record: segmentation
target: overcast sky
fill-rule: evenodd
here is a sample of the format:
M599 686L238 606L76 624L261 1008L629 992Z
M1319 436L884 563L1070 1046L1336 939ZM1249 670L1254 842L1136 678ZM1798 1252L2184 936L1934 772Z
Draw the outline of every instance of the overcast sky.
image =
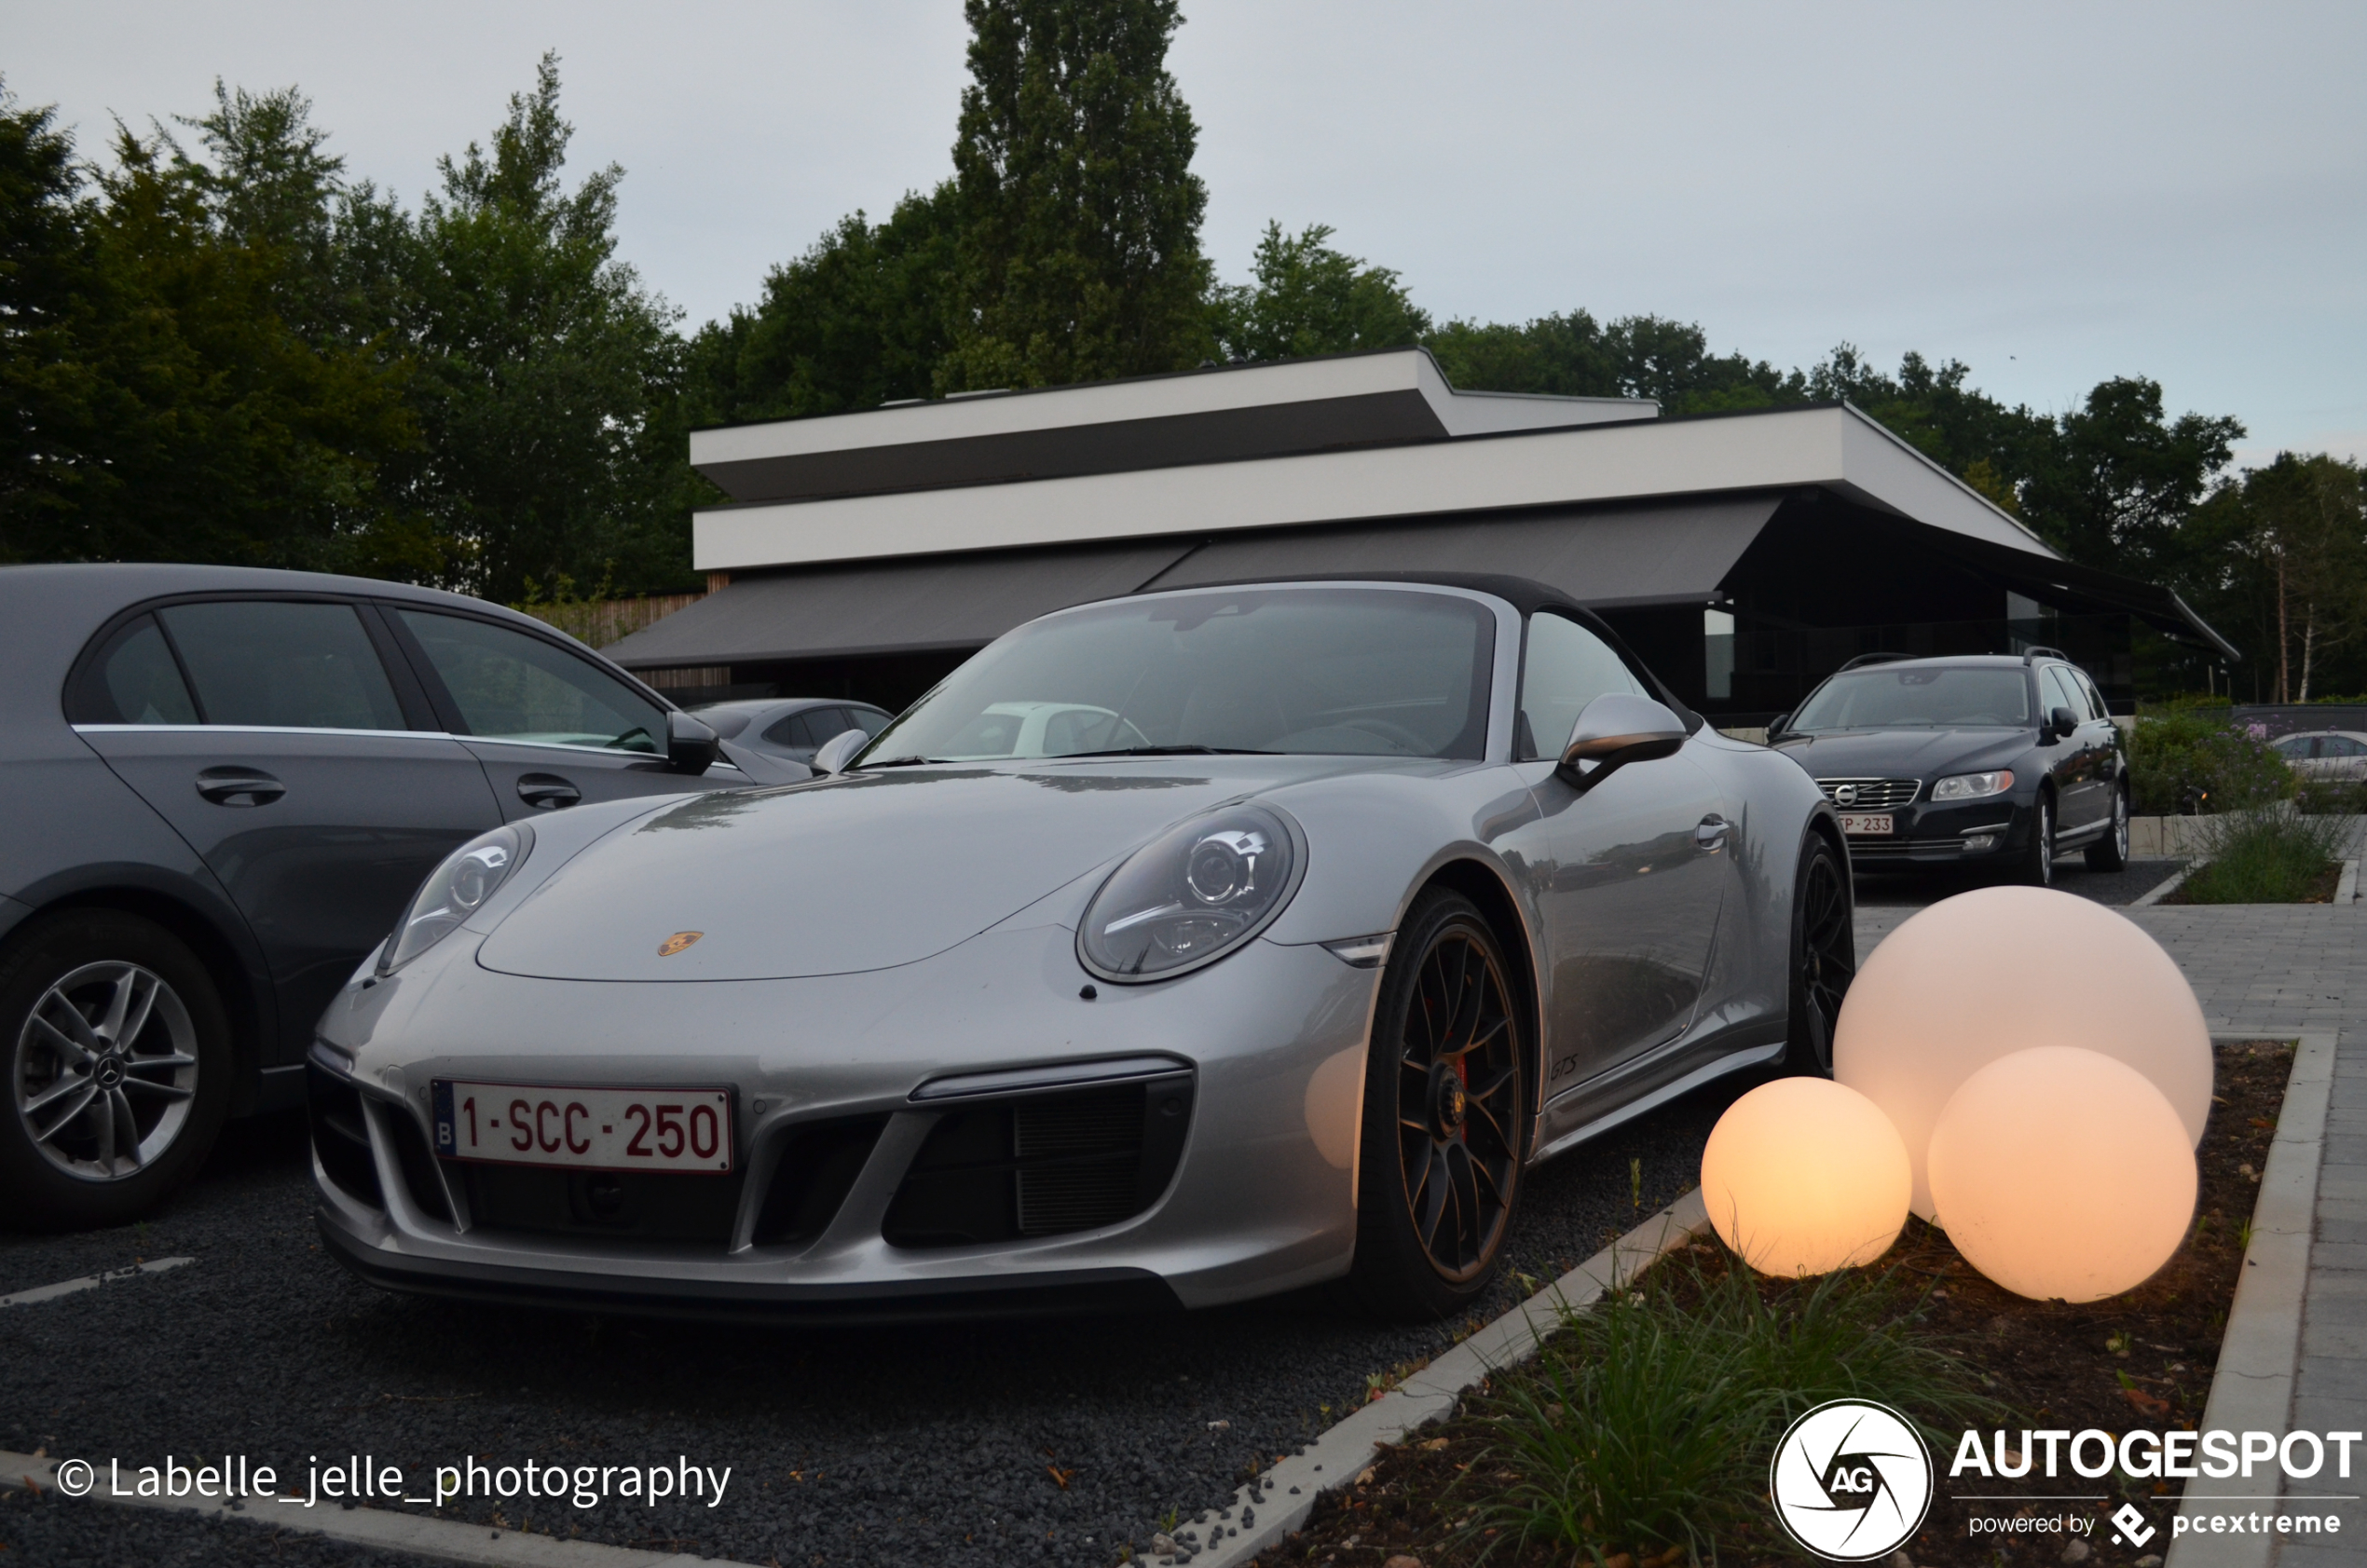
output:
M1332 224L1343 249L1398 269L1434 316L1517 320L1548 311L1648 312L1699 321L1717 348L1806 366L1845 338L1888 367L1908 348L1964 360L1991 394L2055 412L2113 374L2161 379L2171 408L2240 416L2251 461L2284 446L2367 456L2367 7L2357 4L1620 5L1348 0L1191 0L1170 62L1201 129L1197 169L1211 191L1205 242L1224 276L1240 279L1265 221ZM416 203L440 155L486 137L546 47L560 50L578 170L623 163L622 252L695 324L756 297L763 273L857 206L875 214L948 173L966 35L958 0L337 4L20 2L0 14L0 68L21 102L54 103L97 153L111 120L203 113L216 75L255 89L299 84L349 168Z

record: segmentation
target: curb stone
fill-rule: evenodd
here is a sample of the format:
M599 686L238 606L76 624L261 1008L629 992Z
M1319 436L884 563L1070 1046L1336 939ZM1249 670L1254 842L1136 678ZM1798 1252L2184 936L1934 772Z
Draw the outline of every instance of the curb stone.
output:
M2130 902L2126 907L2130 908L2150 907L2157 904L2182 886L2187 879L2209 863L2208 857L2197 857L2158 884Z
M133 1508L244 1522L260 1528L322 1535L338 1541L472 1568L751 1568L728 1561L534 1534L383 1508L328 1507L298 1509L292 1518L268 1514L269 1500L254 1497L239 1509L219 1499L112 1498L96 1493L71 1501L94 1507ZM57 1468L64 1460L0 1451L0 1488L69 1497L57 1483Z
M2336 1031L2235 1028L2213 1030L2215 1040L2296 1038L2296 1053L2251 1221L2251 1240L2229 1313L2200 1429L2282 1433L2286 1429L2292 1407L2326 1121L2333 1085ZM2276 1534L2190 1533L2184 1535L2174 1534L2166 1548L2166 1568L2266 1568L2281 1542ZM2189 1494L2182 1498L2176 1517L2195 1521L2226 1510ZM2264 1484L2281 1495L2284 1477L2275 1468Z
M1495 1370L1527 1360L1566 1313L1589 1307L1608 1291L1709 1227L1698 1187L1539 1292L1434 1358L1424 1368L1328 1429L1302 1452L1279 1460L1239 1491L1232 1507L1210 1511L1170 1533L1181 1549L1176 1555L1145 1557L1158 1566L1190 1562L1196 1568L1238 1568L1305 1523L1320 1493L1350 1483L1382 1451L1412 1431L1452 1415L1464 1395Z

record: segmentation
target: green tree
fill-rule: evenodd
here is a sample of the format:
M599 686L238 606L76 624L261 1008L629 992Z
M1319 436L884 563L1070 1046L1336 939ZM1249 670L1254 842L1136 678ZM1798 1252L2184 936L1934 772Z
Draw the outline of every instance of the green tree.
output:
M36 526L16 531L7 549L20 558L196 560L329 569L374 569L399 553L400 521L375 490L379 465L416 442L399 372L377 344L354 342L317 309L318 238L335 232L337 161L322 153L305 101L292 90L261 98L218 96L216 115L193 123L212 161L192 155L161 130L146 139L119 129L111 168L95 177L95 198L75 204L74 299L52 312L55 349L75 392L51 403L44 460L49 471ZM62 188L51 179L49 216L63 223Z
M2054 439L2038 454L2020 493L2028 518L2046 540L2073 560L2163 583L2190 580L2197 567L2186 522L2232 457L2233 443L2245 434L2239 420L2190 413L2167 418L2160 384L2141 377L2115 377L2097 384L2080 408L2055 419Z
M1207 191L1189 167L1197 131L1164 59L1181 14L1176 0L965 0L972 82L963 94L953 181L960 269L956 334L936 377L939 390L1065 384L1187 368L1214 349L1205 301L1211 278L1197 243Z
M1652 398L1670 415L1780 406L1808 400L1804 377L1739 355L1711 355L1700 326L1650 316L1632 316L1603 323L1580 309L1534 319L1521 326L1454 320L1424 339L1454 385L1470 389L1576 396Z
M622 593L691 585L686 435L678 398L684 346L673 329L678 313L644 289L633 268L615 258L616 165L594 171L570 194L561 178L572 129L560 116L557 58L544 56L532 91L514 95L489 145L440 160L441 190L425 199L405 252L404 312L424 448L396 479L401 495L460 547L450 577L489 598L520 600L531 582L609 580Z
M861 211L842 220L800 257L768 273L761 302L703 328L691 344L686 397L691 419L697 424L731 423L837 412L931 394L937 367L951 341L951 280L955 264L950 186L905 197L886 222L873 226Z
M1407 346L1419 342L1431 327L1428 315L1413 304L1394 270L1369 265L1325 243L1334 231L1327 225L1310 225L1295 236L1287 235L1271 221L1255 251L1252 285L1217 285L1211 294L1222 352L1233 359L1268 360Z
M93 453L94 405L102 392L83 342L92 322L95 266L89 231L90 211L70 135L57 128L52 108L22 108L0 89L0 563L57 558L73 540L82 496L105 476Z
M2367 674L2354 653L2367 634L2367 504L2360 465L2323 455L2305 457L2287 452L2223 484L2184 523L2183 553L2203 567L2189 590L2207 614L2241 643L2262 673L2263 696L2270 701L2305 702L2333 677L2338 688L2367 686Z

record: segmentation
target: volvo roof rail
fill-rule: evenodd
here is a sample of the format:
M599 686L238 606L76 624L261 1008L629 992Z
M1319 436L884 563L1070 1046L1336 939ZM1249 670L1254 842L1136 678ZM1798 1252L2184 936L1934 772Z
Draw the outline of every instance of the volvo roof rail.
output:
M2033 662L2038 659L2044 657L2058 659L2070 661L2071 656L2062 650L2051 647L2034 646L2025 650L2024 659L2026 665Z
M1878 652L1864 653L1850 660L1840 667L1840 671L1843 672L1868 665L1910 660L1922 656L1897 652Z

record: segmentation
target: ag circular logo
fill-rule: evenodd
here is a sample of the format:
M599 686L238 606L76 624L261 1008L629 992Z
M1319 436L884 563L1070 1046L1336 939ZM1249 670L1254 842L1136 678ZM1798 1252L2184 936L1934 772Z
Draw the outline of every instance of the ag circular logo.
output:
M1934 1489L1934 1466L1919 1432L1894 1410L1869 1401L1840 1399L1814 1407L1793 1423L1776 1447L1770 1472L1770 1492L1779 1521L1795 1541L1816 1556L1834 1561L1859 1562L1887 1556L1912 1537L1927 1515Z

